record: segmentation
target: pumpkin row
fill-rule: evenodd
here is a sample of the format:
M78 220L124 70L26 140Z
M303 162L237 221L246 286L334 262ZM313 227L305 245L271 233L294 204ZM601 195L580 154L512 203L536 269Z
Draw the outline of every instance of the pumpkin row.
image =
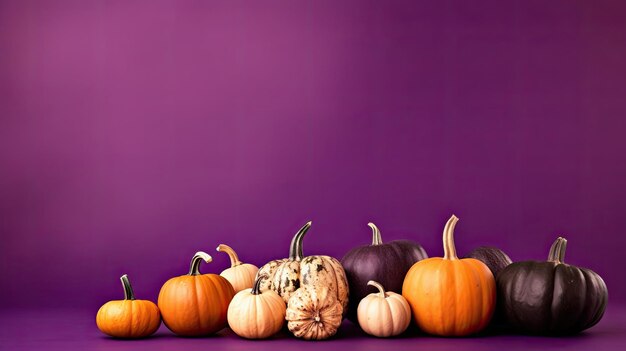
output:
M228 326L239 336L251 339L267 338L279 332L287 321L287 328L294 336L308 340L321 340L334 336L345 316L357 324L368 334L380 337L394 336L405 332L412 319L423 332L441 336L465 336L479 332L492 323L505 324L521 332L558 335L576 333L596 325L604 314L608 298L607 288L601 277L593 271L563 263L567 241L559 236L551 247L547 261L527 261L513 263L506 254L497 248L481 247L474 250L465 258L458 258L454 242L454 230L459 218L453 215L446 224L443 233L444 257L429 258L426 252L416 241L400 240L383 243L379 229L371 222L372 244L351 249L341 261L326 255L303 256L303 240L312 223L306 223L292 238L288 258L270 261L259 269L251 264L241 262L233 249L225 244L216 249L229 255L232 265L220 274L200 274L200 262L211 262L211 258L206 252L198 252L192 257L189 274L170 279L161 288L157 305L148 300L136 300L127 275L121 277L126 299L107 302L98 311L96 319L98 327L104 334L121 338L139 338L149 336L157 330L162 320L173 333L183 336L210 335Z

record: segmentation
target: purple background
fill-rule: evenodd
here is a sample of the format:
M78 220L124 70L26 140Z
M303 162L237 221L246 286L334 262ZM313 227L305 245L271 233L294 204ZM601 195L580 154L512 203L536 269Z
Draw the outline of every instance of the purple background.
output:
M242 2L236 1L0 1L0 285L0 307L32 306L83 307L94 313L104 301L123 297L119 276L128 272L139 298L155 299L164 280L186 272L191 254L202 249L214 256L214 264L203 266L203 272L219 272L229 264L226 256L213 251L220 242L232 245L244 260L260 265L271 259L286 256L291 235L308 220L314 224L305 241L305 254L329 254L340 258L349 248L370 242L369 220L378 224L385 240L408 238L421 242L431 256L440 256L443 224L453 212L460 217L456 238L461 254L480 244L498 245L515 260L545 258L550 244L558 234L570 239L566 261L593 269L606 279L613 303L626 297L622 248L626 247L626 1L443 1L439 2L387 1Z

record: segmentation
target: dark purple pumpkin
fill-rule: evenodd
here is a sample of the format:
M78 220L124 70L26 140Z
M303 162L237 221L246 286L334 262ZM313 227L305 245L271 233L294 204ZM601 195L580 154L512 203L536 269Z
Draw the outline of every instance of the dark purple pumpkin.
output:
M507 320L513 327L523 332L538 334L574 334L589 328L598 323L604 314L608 299L608 291L603 279L596 273L588 269L575 267L564 263L564 258L567 241L563 238L558 238L551 247L547 262L529 261L513 263L499 273L497 279L498 299Z
M484 263L490 270L495 278L505 268L513 262L508 255L498 248L482 246L476 248L464 257L477 259ZM491 320L490 325L493 327L504 327L506 326L504 314L499 305L498 305Z
M491 271L494 277L495 278L499 272L505 268L512 263L512 262L508 255L498 248L492 247L481 246L472 250L469 254L464 257L468 258L472 258L477 259L484 263Z
M350 292L348 317L353 323L357 321L356 313L359 302L369 294L377 290L371 286L367 285L368 281L373 280L378 282L389 291L401 293L405 275L414 263L428 257L427 253L418 243L407 240L399 240L383 243L379 229L373 223L369 223L373 233L372 244L355 248L346 253L341 262L345 270L349 285Z

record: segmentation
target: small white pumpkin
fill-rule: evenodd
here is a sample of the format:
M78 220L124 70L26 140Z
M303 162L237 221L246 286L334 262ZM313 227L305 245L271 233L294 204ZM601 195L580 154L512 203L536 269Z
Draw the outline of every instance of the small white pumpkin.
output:
M247 289L252 288L254 283L258 268L254 265L246 263L242 263L239 259L235 251L229 246L221 243L216 250L219 252L224 252L228 254L231 262L231 267L226 269L219 274L228 280L234 288L235 293Z
M359 325L368 334L379 337L386 337L399 335L407 329L411 320L411 310L409 305L405 298L401 295L393 292L385 292L384 287L380 284L374 281L370 281L366 284L377 288L379 292L370 294L361 300L358 306L357 313Z
M342 316L343 310L341 302L337 298L335 292L327 287L323 287L303 286L296 290L290 297L286 314L288 329L292 332L294 336L308 340L321 340L326 339L334 335L337 331L342 322Z
M237 293L232 300L228 308L227 317L230 328L241 337L251 339L262 339L267 338L279 332L284 324L286 311L286 306L283 300L276 292L269 290L262 292L260 290L260 284L263 279L267 279L268 275L263 275L256 279L255 283L252 289L246 289Z

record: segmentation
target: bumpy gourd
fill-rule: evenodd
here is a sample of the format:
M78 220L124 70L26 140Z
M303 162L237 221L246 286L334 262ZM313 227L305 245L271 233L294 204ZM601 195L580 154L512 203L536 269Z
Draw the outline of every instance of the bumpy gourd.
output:
M338 260L330 256L320 255L304 257L302 247L304 236L311 226L311 222L308 222L295 234L291 242L289 258L270 261L259 269L257 276L268 275L268 279L261 283L261 292L270 289L278 293L287 303L293 293L303 286L325 287L336 296L343 308L344 313L347 312L348 296L349 289L344 269Z
M286 314L286 318L288 322L288 329L292 332L294 336L308 340L321 340L326 339L334 335L337 331L342 321L342 315L343 309L334 292L327 287L322 287L304 286L300 288L290 297Z

